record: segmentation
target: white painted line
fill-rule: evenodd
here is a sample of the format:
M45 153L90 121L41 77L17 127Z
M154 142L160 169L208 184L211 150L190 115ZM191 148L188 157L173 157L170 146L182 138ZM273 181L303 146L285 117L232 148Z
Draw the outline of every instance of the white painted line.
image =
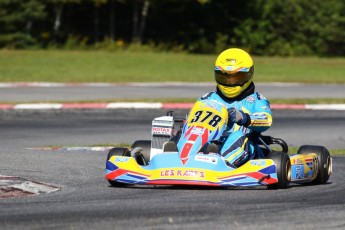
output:
M306 107L306 109L313 110L345 110L345 104L307 104Z
M38 103L34 104L18 104L14 106L14 109L61 109L63 106L63 104L51 103Z
M108 109L128 108L145 109L159 109L162 107L162 103L153 103L135 102L119 102L117 103L110 103L105 107Z

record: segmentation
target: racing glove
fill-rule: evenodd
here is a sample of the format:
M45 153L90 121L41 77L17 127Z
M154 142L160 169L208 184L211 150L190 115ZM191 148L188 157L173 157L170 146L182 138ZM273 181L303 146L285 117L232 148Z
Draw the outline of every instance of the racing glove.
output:
M242 111L237 109L238 108L233 107L228 109L228 114L229 118L228 123L235 123L241 126L243 126L248 127L251 122L250 116Z

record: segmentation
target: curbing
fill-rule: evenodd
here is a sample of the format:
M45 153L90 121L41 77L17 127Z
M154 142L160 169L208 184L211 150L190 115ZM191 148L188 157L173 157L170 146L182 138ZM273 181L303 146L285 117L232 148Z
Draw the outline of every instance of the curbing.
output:
M0 111L3 110L55 110L99 109L190 109L194 103L158 103L136 102L124 102L102 103L76 103L70 102L68 103L27 103L13 104L7 103L0 104ZM46 87L99 87L120 86L124 85L129 86L150 86L148 87L157 86L175 86L184 85L184 82L138 82L116 83L104 83L100 82L80 83L69 83L47 82L0 82L0 88ZM345 104L271 104L271 109L276 110L345 110ZM295 85L302 85L304 84L294 82L290 83L274 82L272 83L257 83L258 85L263 84L269 84L278 86ZM213 84L213 82L192 82L188 84L196 87Z
M115 102L113 103L32 103L10 104L0 104L0 110L61 110L84 109L190 109L194 103L158 103L136 102ZM345 104L271 104L271 109L276 110L345 110Z

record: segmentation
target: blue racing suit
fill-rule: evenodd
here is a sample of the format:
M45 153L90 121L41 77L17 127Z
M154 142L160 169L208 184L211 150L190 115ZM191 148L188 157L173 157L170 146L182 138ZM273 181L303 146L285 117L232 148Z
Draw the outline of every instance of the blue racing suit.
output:
M240 166L249 160L254 158L257 139L259 137L260 133L265 131L272 125L272 114L269 101L264 96L257 92L255 92L255 87L253 83L245 91L235 98L230 99L225 97L217 87L217 91L211 92L198 99L199 100L203 100L207 98L216 100L224 104L229 109L234 107L244 112L247 116L247 122L243 126L237 125L239 124L229 122L226 130L220 140L222 144L220 147L220 154L231 164L237 167Z

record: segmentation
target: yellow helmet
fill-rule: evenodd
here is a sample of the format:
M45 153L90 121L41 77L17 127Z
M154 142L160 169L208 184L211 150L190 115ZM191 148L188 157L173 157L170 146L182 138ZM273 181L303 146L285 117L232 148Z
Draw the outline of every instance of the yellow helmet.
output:
M236 48L232 48L224 51L218 56L215 62L215 79L217 83L218 88L225 96L229 98L233 98L239 95L246 89L247 89L252 82L253 77L254 69L253 61L251 57L248 53L241 49Z

